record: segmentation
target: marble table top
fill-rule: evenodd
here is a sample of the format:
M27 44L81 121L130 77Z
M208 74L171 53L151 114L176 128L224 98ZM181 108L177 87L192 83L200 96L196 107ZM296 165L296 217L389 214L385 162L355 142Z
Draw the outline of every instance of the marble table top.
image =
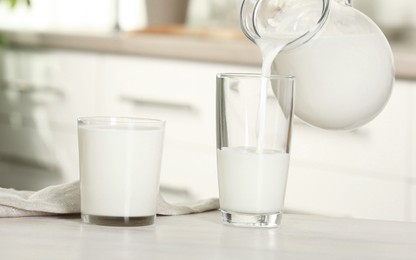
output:
M287 214L283 216L282 227L274 229L242 228L223 225L218 210L209 213L180 216L158 216L154 225L145 227L114 227L83 224L78 216L7 218L0 219L0 259L146 259L295 259L404 259L416 259L416 223L394 222L322 217L316 216Z

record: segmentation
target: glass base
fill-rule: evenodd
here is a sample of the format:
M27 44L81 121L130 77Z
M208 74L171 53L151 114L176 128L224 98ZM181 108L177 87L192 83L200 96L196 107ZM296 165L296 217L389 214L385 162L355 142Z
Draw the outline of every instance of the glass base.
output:
M229 225L245 227L258 227L262 228L264 227L269 228L280 227L282 216L282 212L266 214L252 214L232 212L221 210L222 214L223 223Z
M155 216L132 217L117 217L101 216L85 214L81 214L81 218L84 223L94 224L98 225L117 226L143 226L152 225L154 222Z

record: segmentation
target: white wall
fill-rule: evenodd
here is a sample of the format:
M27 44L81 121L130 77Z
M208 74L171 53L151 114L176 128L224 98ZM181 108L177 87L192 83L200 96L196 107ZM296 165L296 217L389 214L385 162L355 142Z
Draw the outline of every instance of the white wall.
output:
M386 28L399 28L411 26L416 28L416 1L412 0L393 0L395 1L387 0L356 0L352 2L356 8L360 10L366 14L371 18L380 26Z
M116 0L32 0L31 8L21 4L14 9L10 9L8 5L5 1L0 1L0 28L7 29L48 30L105 31L109 31L114 28L116 19Z
M32 0L31 8L21 5L11 11L6 2L0 0L0 28L19 29L50 30L103 31L110 31L114 29L117 15L117 2L120 3L119 21L124 29L135 29L144 25L146 17L144 0ZM354 0L354 6L368 15L379 25L386 28L416 27L416 0ZM188 22L193 25L201 26L231 26L238 27L239 11L242 0L189 0L188 17Z

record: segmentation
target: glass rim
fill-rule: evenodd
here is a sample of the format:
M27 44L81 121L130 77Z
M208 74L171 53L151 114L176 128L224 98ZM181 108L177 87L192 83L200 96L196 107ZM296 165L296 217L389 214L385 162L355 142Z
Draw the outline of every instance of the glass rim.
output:
M255 78L259 79L264 78L274 80L295 80L296 78L295 76L287 75L271 74L273 75L266 76L260 73L219 73L218 75L217 73L217 78Z
M104 124L109 125L129 125L146 124L162 126L165 125L166 121L164 120L148 118L132 117L125 117L105 116L88 116L84 117L80 117L76 119L79 125L100 125Z

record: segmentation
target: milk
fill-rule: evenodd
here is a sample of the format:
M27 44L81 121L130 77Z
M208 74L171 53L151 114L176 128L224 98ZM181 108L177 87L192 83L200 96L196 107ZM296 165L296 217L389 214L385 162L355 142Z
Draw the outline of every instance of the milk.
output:
M217 151L219 188L221 209L229 212L242 213L262 214L267 213L278 213L282 211L283 207L287 178L289 163L289 154L271 150L264 150L260 154L255 147L245 148L241 146L236 148L224 148Z
M122 217L129 216L153 216L156 212L156 204L159 187L159 180L163 138L163 129L152 127L110 126L80 126L79 130L81 186L81 213L90 215Z
M346 35L339 34L335 35L321 35L305 46L289 51L282 52L276 57L274 73L295 75L296 79L296 99L295 113L298 117L315 126L328 129L350 129L363 125L378 115L391 94L394 77L393 60L388 43L381 34L362 34Z
M288 42L288 39L273 40L269 40L257 39L256 44L259 48L262 55L263 60L262 67L262 76L265 78L262 78L260 97L259 104L258 114L257 131L258 135L257 140L257 151L262 152L264 145L265 130L267 113L267 90L269 87L269 81L267 78L271 76L271 71L274 60L276 57Z

